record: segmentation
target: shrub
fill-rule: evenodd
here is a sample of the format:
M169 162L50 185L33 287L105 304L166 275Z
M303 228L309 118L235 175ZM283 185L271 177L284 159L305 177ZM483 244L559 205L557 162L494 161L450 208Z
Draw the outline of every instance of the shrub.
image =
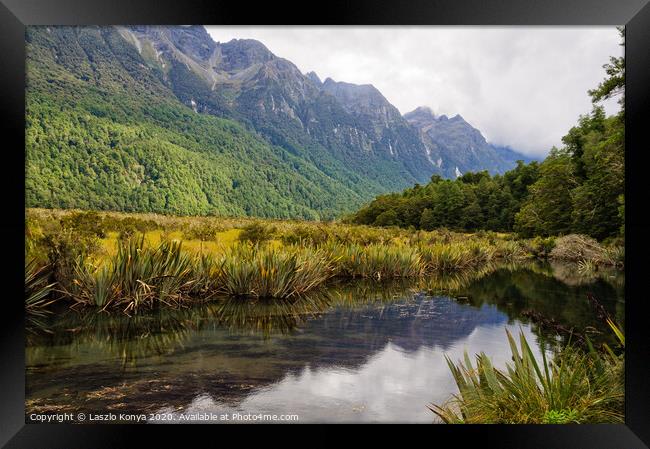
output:
M64 289L69 289L75 274L75 268L77 264L82 263L92 254L98 251L100 247L98 237L84 233L80 233L70 228L63 228L57 233L46 235L43 239L43 245L47 253L48 263L51 268L54 280Z
M289 231L285 233L280 237L284 245L289 245L302 244L315 246L324 244L329 240L330 234L326 228L319 226L317 227L313 226L299 225L294 227Z
M528 245L528 249L533 256L541 258L547 258L555 247L556 243L554 237L546 237L546 238L538 236L531 240Z
M217 234L220 230L220 228L210 223L200 223L192 226L183 233L184 237L188 239L192 239L204 241L211 241L216 239Z
M103 218L95 211L89 211L85 212L73 212L61 218L60 222L63 229L72 229L79 233L100 238L106 238L106 229Z
M247 241L256 244L267 241L273 238L276 231L277 231L275 227L265 225L259 222L255 222L244 227L238 238L241 241Z

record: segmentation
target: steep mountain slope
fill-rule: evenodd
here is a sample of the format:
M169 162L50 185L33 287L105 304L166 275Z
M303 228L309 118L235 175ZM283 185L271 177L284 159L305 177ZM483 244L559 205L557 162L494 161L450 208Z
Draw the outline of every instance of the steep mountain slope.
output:
M408 123L395 107L387 101L383 95L372 85L358 85L341 82L336 82L329 78L322 85L323 91L335 97L343 107L356 121L361 130L370 138L371 145L366 149L379 157L389 160L401 160L408 172L413 174L417 179L428 179L437 169L427 157L426 149L419 139L416 131Z
M453 178L460 172L485 169L498 173L514 166L515 152L490 146L477 130L458 117L446 120L416 111L403 117L373 85L357 85L326 79L323 83L315 73L303 74L293 63L275 55L258 41L243 39L224 43L214 42L203 26L120 26L112 27L31 27L27 34L27 206L91 208L190 214L258 215L268 217L329 218L354 209L376 195L428 180L433 173Z
M410 183L426 181L433 173L454 178L458 173L486 169L492 172L502 172L514 166L514 162L489 146L478 132L462 119L447 126L432 126L423 136L420 128L414 127L371 85L357 85L326 79L324 83L314 72L303 75L294 64L273 54L260 42L248 39L233 40L225 43L215 43L202 26L190 27L132 27L120 29L145 55L145 49L152 48L160 68L169 67L169 84L180 100L200 112L227 116L246 123L273 142L308 159L328 173L346 168L378 184L382 190L394 190Z
M272 142L311 161L327 173L350 170L357 177L349 186L357 186L364 177L369 187L384 191L403 187L411 182L426 180L436 170L424 156L424 147L397 110L371 86L345 85L347 91L354 92L349 101L338 95L339 91L330 87L341 84L329 80L322 84L315 74L305 75L291 62L274 55L260 42L246 39L220 43L213 42L203 27L132 27L120 29L121 33L138 47L143 55L154 54L149 60L164 72L171 88L182 102L200 112L229 117L245 123ZM365 90L371 90L376 101L366 105L365 110L361 112ZM390 121L375 119L388 110L392 116Z
M502 173L514 167L517 160L531 161L532 160L506 147L496 147L488 143L479 130L473 127L459 115L450 118L445 115L437 116L428 107L420 107L404 115L409 123L419 131L421 139L427 149L427 153L440 169L445 177L453 178L470 171L488 170L491 174Z
M188 214L217 214L315 218L333 216L342 210L354 208L374 190L363 183L353 190L304 159L255 135L236 122L198 113L180 103L166 83L170 76L170 67L150 63L157 53L140 47L146 58L113 27L33 27L27 33L26 206L88 208L149 211ZM352 185L356 178L351 174L347 183Z

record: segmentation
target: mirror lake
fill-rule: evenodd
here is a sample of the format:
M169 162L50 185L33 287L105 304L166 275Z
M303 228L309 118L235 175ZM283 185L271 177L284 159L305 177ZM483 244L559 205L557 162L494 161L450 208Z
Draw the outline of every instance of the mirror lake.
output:
M505 329L516 335L521 331L534 346L535 356L570 342L578 343L586 337L597 343L613 341L613 336L587 299L590 294L619 322L624 325L624 273L604 270L582 275L574 265L536 263L497 266L417 281L370 282L361 280L336 284L324 291L291 301L225 299L181 309L162 309L133 316L68 310L28 323L26 358L26 413L106 412L171 416L208 413L231 416L253 414L295 415L297 422L433 422L435 417L427 405L443 403L458 391L444 356L454 361L485 351L497 367L504 367L511 357Z

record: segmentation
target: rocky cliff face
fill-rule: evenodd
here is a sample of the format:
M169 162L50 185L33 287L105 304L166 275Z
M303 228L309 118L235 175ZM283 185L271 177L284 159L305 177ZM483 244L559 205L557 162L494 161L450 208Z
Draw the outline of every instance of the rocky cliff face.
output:
M468 171L487 170L493 173L502 172L514 166L518 153L498 149L487 143L482 135L459 115L453 117L435 116L428 108L420 108L403 116L372 84L357 85L328 78L323 82L314 71L303 75L292 62L272 54L261 42L243 39L222 43L214 42L202 26L185 27L124 27L121 32L154 64L158 64L165 78L181 101L199 112L234 118L245 122L272 141L318 162L319 157L325 152L341 163L388 189L402 187L411 183L426 181L433 173L452 178Z
M160 67L162 75L179 99L196 111L237 119L246 123L273 142L311 159L317 164L325 152L337 161L388 190L401 188L414 182L424 181L439 170L426 158L426 150L417 133L377 89L370 85L356 85L328 80L323 83L315 73L304 74L291 62L272 54L262 43L252 40L234 40L224 43L214 43L203 27L131 27L122 29L122 34L135 45L144 57L147 49L149 62Z
M458 114L450 118L445 115L436 116L430 108L420 107L404 115L407 121L417 130L429 157L446 177L455 177L470 171L487 170L492 173L501 173L510 169L516 164L516 160L520 159L528 161L526 157L510 149L489 144L479 130L473 127Z

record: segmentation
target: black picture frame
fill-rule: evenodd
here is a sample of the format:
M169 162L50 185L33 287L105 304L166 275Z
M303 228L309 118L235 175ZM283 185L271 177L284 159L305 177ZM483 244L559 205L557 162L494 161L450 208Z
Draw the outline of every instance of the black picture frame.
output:
M114 24L233 24L404 25L626 25L626 227L626 335L626 421L624 425L466 426L427 426L425 432L429 438L450 437L456 442L471 438L488 447L538 448L643 448L650 444L650 343L650 332L645 322L643 284L646 265L643 256L647 248L648 222L644 215L648 153L645 120L650 104L650 7L647 0L519 0L371 1L331 1L324 3L228 2L220 0L184 2L165 0L126 1L74 0L0 0L0 74L3 133L3 168L0 181L4 195L4 216L0 223L0 234L5 240L4 274L7 280L1 317L0 445L13 448L62 447L121 447L131 442L136 433L146 437L149 445L181 438L189 445L188 434L206 436L214 443L223 441L222 430L215 434L213 426L164 426L43 424L25 424L24 310L21 287L22 269L20 262L24 257L24 197L25 27L29 25ZM332 437L330 432L317 431L321 443ZM250 428L234 426L235 430L251 435ZM382 437L385 431L373 429L372 435ZM263 435L269 434L269 427L262 427ZM284 437L293 430L282 429ZM389 431L395 437L402 433Z

